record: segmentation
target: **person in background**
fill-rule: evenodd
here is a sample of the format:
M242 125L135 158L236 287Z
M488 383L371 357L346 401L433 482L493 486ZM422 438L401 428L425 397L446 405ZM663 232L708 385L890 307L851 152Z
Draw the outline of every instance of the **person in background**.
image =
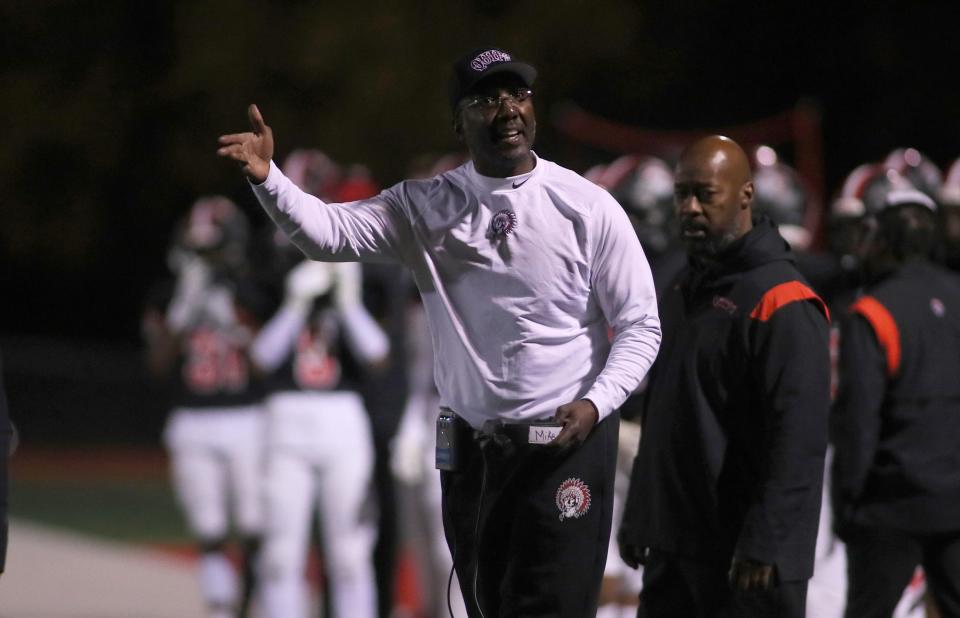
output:
M389 349L386 336L361 304L361 267L350 263L331 265L298 259L299 251L282 235L274 239L274 263L287 266L283 301L250 345L250 358L266 380L266 462L265 485L266 509L261 567L262 601L266 617L292 618L309 616L305 572L310 543L311 517L317 510L329 611L333 617L374 618L377 614L372 549L376 533L376 518L371 488L374 455L369 420L358 391L363 370L383 363ZM324 155L318 151L298 150L288 157L283 168L304 187L324 191L314 179L322 177Z
M943 260L948 267L955 271L960 271L960 157L950 164L942 186L937 197L940 205L940 219L943 238Z
M372 549L376 527L376 516L371 494L373 455L369 421L356 388L362 365L381 363L387 352L386 337L360 304L360 271L354 263L331 266L315 262L303 262L289 271L284 302L259 333L250 350L255 366L267 376L266 474L265 478L266 514L261 566L263 608L266 616L293 617L309 615L304 577L310 538L310 524L315 505L318 511L327 587L323 592L331 597L332 616L376 617L376 592L372 562Z
M867 191L883 175L884 167L878 163L872 162L859 165L849 172L831 201L826 221L826 240L827 254L834 261L833 277L822 286L822 294L830 309L842 311L853 301L862 282L862 266L857 251L860 244L859 236L864 231L860 223L867 211L867 202L871 202L870 208L875 209L874 191Z
M673 211L673 171L665 161L649 155L624 155L605 165L593 167L584 176L608 190L623 207L649 260L658 297L662 295L686 264L686 255L679 243ZM617 539L611 535L597 618L614 618L635 614L642 587L642 569L635 570L623 561L615 545ZM640 437L639 412L642 406L644 382L624 403L620 411L621 417L616 468L613 525L616 530L620 525L628 492L631 472Z
M663 159L647 155L625 155L602 167L587 172L587 177L610 192L625 210L649 261L658 297L686 265L686 256L679 242L673 210L673 170Z
M173 487L200 551L199 574L201 591L211 618L228 618L247 615L255 586L255 563L262 530L262 455L263 435L262 390L247 360L247 349L270 304L249 276L247 258L248 220L232 201L219 195L197 199L176 234L176 241L169 257L177 278L172 286L162 285L154 289L143 317L142 328L147 346L147 364L152 374L169 385L173 400L162 438L171 458ZM238 576L227 552L232 528L239 534L242 571Z
M687 147L674 170L674 188L681 238L688 252L689 266L661 300L664 345L651 373L641 417L642 432L619 538L622 558L630 565L645 564L638 617L804 616L808 580L812 573L821 499L829 404L828 316L825 305L798 273L791 250L768 217L752 217L754 190L748 157L732 139L711 135Z
M944 181L943 173L937 165L926 155L917 149L912 147L893 149L882 162L882 166L888 170L892 170L908 181L914 188L936 201Z
M5 571L8 539L8 508L9 486L8 461L13 454L14 440L14 430L11 422L3 379L3 371L2 358L0 358L0 575Z
M960 373L960 277L931 261L937 242L937 207L933 199L901 178L886 194L882 207L866 216L862 254L868 285L864 294L853 303L840 331L840 388L833 415L833 491L837 533L846 543L849 581L846 617L891 616L919 564L923 565L927 586L944 616L960 616L960 450L960 384L955 377Z
M407 291L412 283L408 274L398 263L370 262L361 265L363 283L362 302L390 340L388 355L375 371L362 371L359 390L369 417L374 449L373 482L378 513L375 545L373 555L380 618L392 618L398 571L398 512L395 481L390 468L390 445L395 437L405 401L408 397L404 361L406 357L404 322ZM342 181L328 201L341 203L373 198L380 190L365 165L355 164L347 167Z
M799 253L808 253L812 248L814 236L806 225L807 210L819 206L812 201L811 192L798 172L782 160L777 152L770 146L762 145L753 149L753 179L755 190L753 205L754 214L769 217L777 227L780 234L788 243L792 251Z
M893 189L890 178L900 178L898 173L891 173L880 163L863 163L850 172L831 201L826 230L828 254L834 265L833 276L820 288L832 316L842 316L850 305L863 293L863 244L868 232L863 220L881 208L888 192ZM848 585L846 547L835 531L835 513L832 488L833 446L832 442L827 450L823 505L818 532L814 574L808 586L807 615L811 618L840 618L845 612ZM917 572L904 592L893 618L924 618L923 601L925 586L922 571ZM831 360L831 401L835 401L839 384L840 326L836 321L831 324L830 354Z

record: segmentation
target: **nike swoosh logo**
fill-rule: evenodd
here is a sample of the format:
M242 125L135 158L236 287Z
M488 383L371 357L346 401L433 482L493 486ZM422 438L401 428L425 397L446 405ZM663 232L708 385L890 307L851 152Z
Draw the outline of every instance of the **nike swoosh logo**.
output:
M523 180L519 182L515 182L512 184L512 188L515 189L519 188L529 180L530 180L530 177L528 177Z

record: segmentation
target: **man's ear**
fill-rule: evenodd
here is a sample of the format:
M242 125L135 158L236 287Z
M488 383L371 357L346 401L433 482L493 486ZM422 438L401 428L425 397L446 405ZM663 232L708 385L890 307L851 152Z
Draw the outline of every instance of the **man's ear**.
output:
M455 115L452 122L453 130L458 141L463 143L463 135L462 116L458 111Z
M748 208L752 203L754 195L754 186L752 181L746 181L741 188L741 208Z

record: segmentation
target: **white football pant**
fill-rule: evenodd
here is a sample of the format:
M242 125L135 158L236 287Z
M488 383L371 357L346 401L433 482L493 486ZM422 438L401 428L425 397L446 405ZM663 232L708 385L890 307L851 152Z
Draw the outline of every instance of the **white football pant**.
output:
M205 409L177 408L168 417L163 438L171 457L172 481L175 493L185 514L191 534L201 543L225 539L230 531L232 521L239 534L246 537L260 536L263 520L262 497L262 478L264 421L263 408L256 406ZM207 605L232 606L237 602L237 575L223 553L209 551L200 559L199 570L201 593Z
M267 401L267 426L266 521L261 569L261 598L265 615L274 618L300 618L308 615L308 590L305 579L306 561L309 553L310 529L314 508L318 509L325 562L323 566L331 588L334 618L373 618L377 615L372 550L376 535L376 515L371 502L373 451L368 417L359 396L350 392L313 393L309 392L286 392L273 395Z

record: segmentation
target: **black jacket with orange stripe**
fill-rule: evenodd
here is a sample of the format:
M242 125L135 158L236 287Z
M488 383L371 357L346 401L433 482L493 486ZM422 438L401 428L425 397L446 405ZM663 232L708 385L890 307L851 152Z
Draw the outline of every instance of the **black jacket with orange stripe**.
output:
M769 219L761 219L724 257L720 266L710 270L689 268L661 299L662 347L652 372L642 417L643 430L621 530L621 542L727 566L734 555L775 565L780 579L793 582L811 576L821 500L829 405L828 311L796 270L792 253Z
M840 389L832 417L832 437L835 447L832 490L837 530L843 537L852 523L918 533L928 533L960 530L960 277L930 262L910 261L871 287L854 304L842 324L840 350Z

